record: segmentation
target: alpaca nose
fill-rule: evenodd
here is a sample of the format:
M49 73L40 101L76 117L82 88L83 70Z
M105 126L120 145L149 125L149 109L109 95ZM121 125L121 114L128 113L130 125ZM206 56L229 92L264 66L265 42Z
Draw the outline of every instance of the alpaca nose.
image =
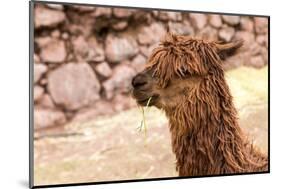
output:
M132 80L132 85L134 88L138 88L145 85L146 83L147 85L147 82L145 76L143 74L139 74L135 76Z

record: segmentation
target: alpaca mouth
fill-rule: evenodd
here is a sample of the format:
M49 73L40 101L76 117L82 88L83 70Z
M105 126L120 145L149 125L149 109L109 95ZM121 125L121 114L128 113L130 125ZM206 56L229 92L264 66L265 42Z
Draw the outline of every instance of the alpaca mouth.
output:
M147 95L139 94L134 92L133 95L133 96L136 100L139 105L144 106L150 106L154 105L157 100L157 98L160 96L155 94L153 95L149 95L145 94Z
M140 105L145 106L150 106L154 105L156 100L158 97L157 95L153 95L153 96L145 98L146 99L140 99L142 100L137 99L137 103Z

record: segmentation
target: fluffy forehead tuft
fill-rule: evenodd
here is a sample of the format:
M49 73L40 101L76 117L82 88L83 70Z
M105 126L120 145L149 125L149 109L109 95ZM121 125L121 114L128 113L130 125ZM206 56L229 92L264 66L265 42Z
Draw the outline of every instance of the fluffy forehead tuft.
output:
M217 53L217 49L215 43L180 35L167 34L158 47L154 49L148 61L147 68L151 68L153 71L153 75L158 77L160 80L160 84L164 86L167 84L169 80L176 76L181 78L185 78L187 76L193 76L191 75L202 76L208 74L211 69L220 67L220 58Z

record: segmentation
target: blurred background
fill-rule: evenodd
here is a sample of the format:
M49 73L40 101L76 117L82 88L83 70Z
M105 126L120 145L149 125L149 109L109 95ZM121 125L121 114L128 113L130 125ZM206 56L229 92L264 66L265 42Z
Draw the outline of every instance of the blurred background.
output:
M268 18L244 16L231 16L212 14L205 14L137 9L132 9L35 3L34 16L34 121L34 159L35 185L103 181L131 179L153 178L177 176L174 165L175 158L171 151L170 138L167 125L167 120L162 112L154 108L147 109L146 114L148 128L147 136L137 130L142 119L141 113L135 102L130 96L130 85L132 77L143 69L147 58L151 52L157 45L168 29L177 34L190 35L212 40L218 40L227 42L237 39L242 39L246 42L240 53L226 61L223 65L226 71L226 78L230 86L236 107L239 113L240 124L253 142L259 146L263 152L267 152L268 113Z

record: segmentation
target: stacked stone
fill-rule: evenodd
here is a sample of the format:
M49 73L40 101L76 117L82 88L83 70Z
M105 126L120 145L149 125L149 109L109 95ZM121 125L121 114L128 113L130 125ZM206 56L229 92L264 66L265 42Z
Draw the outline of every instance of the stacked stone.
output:
M237 39L245 39L245 44L239 55L235 56L225 63L225 68L229 69L243 65L260 68L267 64L268 32L267 18L255 18L243 16L231 16L209 15L193 13L173 12L127 9L60 5L48 4L46 5L36 5L34 13L35 37L34 72L34 79L35 127L40 128L63 124L70 120L81 120L94 117L98 115L111 113L131 107L132 103L128 101L130 89L130 81L135 74L144 68L147 57L165 34L167 30L179 34L197 36L208 39L226 41L226 42Z

